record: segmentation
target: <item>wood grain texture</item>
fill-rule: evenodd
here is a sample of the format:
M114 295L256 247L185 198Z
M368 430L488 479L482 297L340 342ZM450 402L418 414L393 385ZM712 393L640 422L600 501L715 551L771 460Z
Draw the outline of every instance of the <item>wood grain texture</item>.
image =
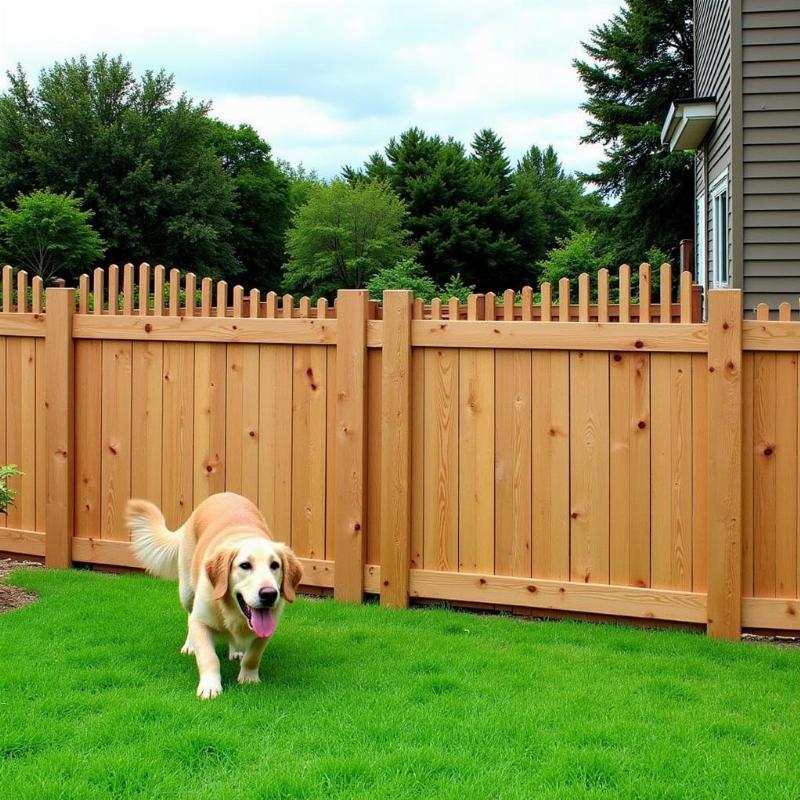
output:
M160 507L162 500L163 379L163 344L159 342L133 342L132 347L132 379L135 389L132 393L132 412L131 423L133 432L131 458L131 496L149 500Z
M74 536L101 537L103 509L101 484L103 444L102 433L103 403L102 382L103 359L102 354L103 342L88 340L74 343L75 393L75 515Z
M198 343L195 347L194 371L193 496L195 506L209 495L225 490L226 391L227 349L225 344Z
M693 592L705 592L707 588L708 560L708 378L708 366L707 357L700 355L692 355L692 456L693 460L692 525L692 534Z
M610 359L610 582L616 584L644 587L650 586L650 494L651 476L650 354L613 353Z
M557 352L533 352L532 358L532 573L534 577L561 580L569 580L570 550L570 381L569 354Z
M162 508L168 527L174 529L183 524L193 509L194 459L194 344L170 343L164 345L163 358L163 397L164 425L162 487Z
M460 350L459 382L459 571L492 573L494 569L494 468L495 398L494 394L495 356L494 351Z
M368 479L366 483L367 497L367 507L365 533L365 553L366 563L380 564L382 518L381 511L382 463L382 415L383 397L382 374L383 352L377 349L367 351L367 394L366 398L367 434L367 457L366 466Z
M259 346L251 344L243 345L227 345L226 382L226 489L244 495L254 502L258 501L259 447ZM234 313L242 313L234 303Z
M532 491L531 468L532 461L531 442L532 407L531 370L531 353L524 351L498 351L495 356L495 515L495 574L523 577L531 576L531 501Z
M753 479L753 586L754 596L776 597L776 496L777 460L776 454L777 386L776 353L756 353L754 360Z
M570 580L586 583L609 583L609 354L578 351L570 354L570 385L571 401L570 424L570 478Z
M708 633L714 637L738 639L741 631L742 536L742 326L742 296L740 290L711 290L709 294L709 463Z

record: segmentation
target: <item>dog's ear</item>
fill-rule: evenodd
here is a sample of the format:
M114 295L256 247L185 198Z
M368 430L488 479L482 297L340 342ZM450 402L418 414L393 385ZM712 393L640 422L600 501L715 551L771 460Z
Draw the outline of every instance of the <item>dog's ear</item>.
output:
M235 550L221 550L205 562L205 567L206 573L213 588L213 600L220 600L228 591L229 574L235 554Z
M281 556L283 565L283 569L281 591L284 598L289 602L294 602L297 589L303 577L303 570L300 561L288 546L282 544L281 549Z

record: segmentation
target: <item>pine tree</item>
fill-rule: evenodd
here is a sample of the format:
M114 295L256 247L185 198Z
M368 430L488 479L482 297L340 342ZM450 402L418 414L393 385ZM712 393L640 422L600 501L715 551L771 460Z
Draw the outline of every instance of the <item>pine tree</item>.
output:
M608 22L591 31L589 42L583 45L590 60L575 60L575 66L590 98L582 107L590 114L589 133L583 137L583 142L604 144L606 156L595 172L583 177L598 186L605 197L619 197L613 214L615 247L619 260L639 261L648 247L655 245L666 251L674 251L680 239L692 235L693 162L691 154L666 152L660 144L660 129L673 99L691 95L693 90L693 41L692 0L627 0L624 8Z

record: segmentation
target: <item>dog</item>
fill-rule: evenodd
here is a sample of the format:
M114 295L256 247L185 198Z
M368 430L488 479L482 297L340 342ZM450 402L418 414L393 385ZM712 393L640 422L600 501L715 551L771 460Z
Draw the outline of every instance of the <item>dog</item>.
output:
M210 496L198 505L184 524L176 531L168 530L163 514L155 505L145 500L131 499L126 506L126 518L135 555L149 573L168 579L178 579L180 602L188 614L188 635L180 653L196 656L199 675L197 697L211 700L222 692L220 665L215 649L215 635L222 635L229 644L229 660L241 660L238 682L242 684L259 683L259 663L267 643L274 633L286 602L293 602L303 574L299 560L288 546L274 541L264 517L251 501L234 493L221 493Z

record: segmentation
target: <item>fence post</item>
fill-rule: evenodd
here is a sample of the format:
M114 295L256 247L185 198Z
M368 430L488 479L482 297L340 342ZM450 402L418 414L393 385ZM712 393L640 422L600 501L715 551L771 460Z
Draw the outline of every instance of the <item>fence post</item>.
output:
M682 239L679 244L679 251L680 271L690 271L694 276L694 243L692 239Z
M405 289L383 292L382 408L381 413L381 533L380 554L381 576L381 605L406 608L409 600L409 581L411 534L411 320L413 294Z
M742 554L742 329L743 306L741 289L713 290L708 293L708 411L708 453L708 550L707 633L714 638L739 639L741 632Z
M340 290L337 294L336 310L337 314L335 443L334 463L336 500L335 507L335 555L334 597L339 600L360 603L363 599L365 548L364 524L366 513L366 385L367 378L366 325L369 313L369 296L366 290Z
M74 512L74 379L72 321L75 308L75 291L70 288L47 288L46 293L45 389L45 435L47 459L46 466L46 511L45 564L53 569L70 567Z

